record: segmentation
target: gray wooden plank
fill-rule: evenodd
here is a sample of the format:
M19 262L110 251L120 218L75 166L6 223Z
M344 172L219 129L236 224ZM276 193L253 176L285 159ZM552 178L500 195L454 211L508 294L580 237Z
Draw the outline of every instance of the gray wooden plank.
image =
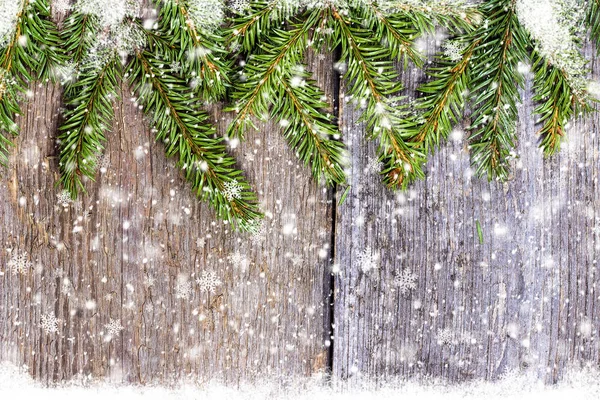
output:
M599 118L597 114L572 124L563 152L546 160L537 147L529 78L520 110L518 156L514 163L514 174L506 184L473 178L465 138L449 141L427 163L427 178L402 193L392 193L381 185L377 176L368 170L368 163L375 155L375 144L366 142L363 124L357 123L359 112L349 104L344 104L341 121L344 139L352 151L352 188L344 206L336 208L335 261L341 270L335 277L335 332L333 366L334 378L350 384L366 377L379 380L400 376L405 377L430 375L460 381L472 378L494 379L507 371L516 370L529 373L549 382L557 381L568 365L598 364L598 333L596 260L598 256L597 236L593 231L597 223L599 200L597 192ZM403 296L393 284L395 274L405 268L410 269L418 278L417 288ZM356 258L369 246L380 259L378 269L366 274L361 271ZM412 90L421 75L409 70L402 78ZM477 233L477 220L483 229L484 242L480 245ZM444 332L448 333L448 344L439 340ZM598 80L597 58L592 65Z
M47 382L87 376L106 377L115 382L136 382L219 379L231 383L272 375L309 375L327 366L325 338L329 317L328 293L323 278L330 261L331 215L331 191L318 187L290 149L274 123L261 124L258 132L247 132L247 139L233 150L258 194L265 217L265 234L254 243L249 235L235 232L216 218L210 207L196 199L172 162L165 159L163 146L155 143L133 95L125 85L120 99L115 102L115 123L106 146L106 170L98 175L96 183L88 182L89 193L77 203L64 206L57 204L57 168L55 140L61 91L53 87L37 86L20 122L23 131L11 156L11 167L3 172L0 182L0 236L2 244L0 255L0 357L28 367L34 377ZM21 275L13 275L5 269L11 254L26 251L35 267ZM214 293L202 292L195 281L204 271L213 271L222 282ZM45 334L39 327L42 314L53 313L60 320L58 334ZM212 115L222 135L230 116L215 109ZM112 319L124 328L110 339L105 326ZM331 74L318 74L321 85L331 86ZM228 257L238 251L246 261L234 263ZM177 292L177 288L190 284L191 291Z

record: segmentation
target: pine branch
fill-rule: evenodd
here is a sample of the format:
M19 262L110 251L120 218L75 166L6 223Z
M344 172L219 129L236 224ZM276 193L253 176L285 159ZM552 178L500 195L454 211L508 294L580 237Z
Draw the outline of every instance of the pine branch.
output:
M32 79L29 71L35 68L38 64L29 55L27 48L30 44L19 39L28 31L29 18L27 14L28 1L23 0L19 12L16 17L16 26L6 46L0 49L0 165L6 166L8 162L9 147L13 146L10 136L17 136L19 130L14 117L20 113L19 95L27 91L29 83Z
M403 108L399 104L402 99L396 96L402 88L390 56L390 52L373 41L369 31L360 27L358 21L347 20L332 6L330 18L333 22L334 38L332 42L334 45L341 44L342 52L341 61L348 67L344 77L350 84L349 93L364 109L361 119L366 121L371 137L379 140L378 158L384 161L384 183L391 188L403 188L416 179L424 176L421 167L425 155L405 140L409 139L403 129L406 122Z
M252 222L261 216L256 203L256 197L243 177L242 172L235 168L235 160L227 153L222 138L214 138L215 130L209 123L207 114L197 109L198 99L189 88L185 80L171 73L157 54L164 55L164 49L159 48L154 51L138 50L129 65L129 78L139 96L138 100L153 118L158 139L165 144L167 156L178 157L177 166L183 170L187 180L191 182L193 189L202 200L207 200L215 209L219 217L247 230L252 226ZM146 31L149 36L149 43L156 43L151 34ZM232 192L227 189L232 186L237 189Z
M175 62L181 64L182 70L182 76L193 76L192 83L200 97L206 101L211 102L217 101L223 98L230 83L229 78L231 66L231 61L227 59L227 53L224 48L224 35L221 31L211 32L197 28L189 15L189 2L184 0L163 3L161 11L161 20L169 22L161 24L164 36L170 40L172 45L179 49ZM172 65L173 72L178 73L178 65Z
M264 54L256 53L251 55L247 63L244 78L237 86L232 96L235 105L227 110L237 112L228 130L228 135L234 137L243 137L243 132L249 127L257 129L252 120L253 116L265 121L268 117L273 99L278 90L279 82L284 79L284 75L302 62L310 30L314 27L317 20L314 12L304 22L302 26L298 26L290 32L275 29L272 44L263 44Z
M76 86L67 83L71 83L76 79L83 62L90 53L96 44L100 28L97 18L93 15L76 12L72 12L66 20L61 35L64 48L69 57L69 60L72 65L65 65L64 68L72 68L74 71L68 71L65 80L65 93L67 97L73 96L72 92ZM72 74L76 76L69 76Z
M331 123L332 116L323 112L329 105L320 100L324 95L317 87L315 82L310 79L310 74L304 71L297 71L293 77L286 73L280 87L284 90L279 93L273 113L279 117L280 125L284 127L284 135L297 154L306 164L310 163L313 175L319 183L323 174L326 184L343 184L347 182L343 168L346 156L343 143L331 139L339 136L339 132L336 126Z
M51 18L51 10L48 0L26 0L27 7L26 18L23 18L24 26L23 32L31 43L25 46L28 56L35 59L35 65L33 70L36 71L39 80L45 80L49 79L56 80L56 69L66 60L61 45L61 38L57 28Z
M516 135L515 131L518 114L517 105L520 100L518 89L524 87L524 76L516 70L518 62L527 58L526 49L529 45L528 35L517 19L515 12L515 0L493 0L482 4L482 13L489 19L474 36L482 38L482 45L475 50L472 73L473 81L473 91L475 96L471 138L472 161L476 168L476 174L481 177L485 172L490 180L495 176L502 180L508 179L509 171L508 161L515 146Z
M69 109L65 114L65 121L59 129L60 134L58 138L61 148L59 165L61 172L61 183L73 198L77 197L79 191L86 192L82 179L83 175L95 181L97 155L103 150L103 144L106 140L104 132L110 128L114 114L113 110L112 101L117 95L117 89L121 74L120 67L120 61L115 53L100 69L90 66L84 67L81 71L81 79L69 86L69 91L72 95L67 97L66 104Z
M557 152L564 137L564 127L573 116L585 111L589 111L590 107L587 101L577 90L573 90L568 74L547 61L535 51L533 67L535 72L534 84L535 95L532 100L540 103L534 112L539 118L538 122L542 124L542 128L538 132L541 137L540 147L542 147L546 156L551 156Z
M250 2L246 15L233 18L233 24L229 30L227 42L227 46L234 51L242 50L249 53L254 50L258 43L274 29L281 27L282 23L294 15L300 8L291 1L288 7L281 7L286 3L279 0L258 0Z
M311 163L313 176L319 183L324 176L326 184L346 182L342 167L344 163L344 144L330 139L339 136L337 128L331 121L334 117L323 112L329 105L320 100L324 95L302 65L304 53L309 46L309 33L318 21L318 17L321 11L311 12L302 23L293 24L288 31L274 29L268 41L262 45L262 52L249 57L244 73L248 78L237 85L232 97L236 101L234 109L237 113L229 128L229 135L240 136L249 125L253 127L252 116L265 120L271 114L277 117L284 130L284 135L299 157L306 164Z
M470 30L481 21L481 16L476 5L459 0L441 1L435 0L431 1L415 0L397 0L385 2L385 11L390 14L402 15L403 18L407 18L418 31L423 34L428 33L433 34L435 30L436 26L442 26L452 31L463 30Z
M408 20L400 13L386 14L375 2L368 2L352 11L365 23L365 28L375 34L375 39L380 42L384 43L389 50L391 55L394 59L403 60L405 69L409 59L418 67L422 67L424 62L423 57L414 47L414 42L420 31Z
M425 95L417 101L416 110L422 112L411 128L411 142L417 143L424 148L427 154L440 144L441 140L447 138L454 125L462 120L465 103L465 95L469 88L471 79L469 66L471 62L475 48L480 44L480 40L476 40L463 51L462 57L458 61L450 59L449 55L442 55L438 57L436 66L430 69L427 74L434 78L417 89Z
M600 0L589 0L587 17L586 19L586 23L591 32L591 38L594 43L599 55L600 53Z

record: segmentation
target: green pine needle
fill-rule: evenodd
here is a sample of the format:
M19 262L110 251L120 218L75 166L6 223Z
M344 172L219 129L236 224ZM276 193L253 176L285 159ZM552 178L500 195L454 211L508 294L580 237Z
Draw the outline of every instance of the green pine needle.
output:
M95 181L97 159L103 149L103 144L106 140L104 132L110 129L114 115L112 102L117 96L118 85L121 78L120 61L117 55L113 54L99 69L94 66L82 66L80 79L70 86L68 92L73 95L67 97L66 102L68 110L65 114L65 121L59 129L59 135L58 139L61 149L59 160L61 175L61 182L65 190L69 192L73 198L77 197L79 191L86 192L82 180L83 176Z
M597 50L598 54L600 54L600 0L589 0L588 5L588 11L586 21L586 23L589 28L591 32L591 38L595 45Z
M219 217L243 229L248 229L254 221L261 217L256 201L256 197L240 171L235 166L235 161L226 151L223 139L215 136L215 129L208 121L208 115L197 108L198 99L185 80L172 73L162 58L167 50L162 47L154 46L153 51L141 49L136 52L128 67L130 81L138 94L138 100L153 119L158 141L164 143L167 157L177 157L177 166L182 169L187 180L191 182L193 189L201 199L209 202L215 209ZM158 44L151 34L146 31L150 43ZM232 186L236 189L231 193L227 189Z
M421 86L418 90L425 95L419 99L416 106L417 110L422 111L412 128L413 133L411 138L411 142L422 144L427 154L440 144L441 140L446 140L454 125L458 124L462 120L465 103L465 96L471 83L470 65L474 50L479 44L481 40L476 40L467 47L458 61L451 60L447 55L441 55L437 60L436 66L428 70L428 74L434 79Z
M518 117L518 105L520 98L518 90L524 86L524 76L517 70L518 62L527 59L526 48L530 46L528 35L517 19L514 0L493 0L482 4L482 14L487 17L487 21L474 35L482 38L482 44L475 50L472 69L474 101L471 138L472 160L478 177L487 174L489 180L495 177L505 181L509 175L509 160L513 155L516 139L516 125Z
M332 23L333 36L330 45L341 46L341 54L340 63L348 68L343 77L350 85L349 94L359 107L363 108L361 119L366 122L370 137L379 141L378 158L384 162L384 168L382 172L384 183L392 189L404 188L413 181L424 176L421 166L424 159L424 154L407 141L408 137L404 128L406 117L405 107L400 104L404 100L397 95L402 89L389 50L373 40L369 30L362 28L360 23L340 14L335 8L331 7L330 14L323 17Z
M180 0L176 2L166 2L162 4L161 13L161 20L170 22L161 24L161 30L164 37L169 39L172 45L179 50L175 62L171 67L174 73L179 73L178 69L182 67L182 76L193 76L192 84L201 98L208 102L212 102L220 100L225 96L230 77L231 61L227 57L227 53L224 48L224 35L221 31L209 32L205 30L197 29L189 15L189 6L187 0Z

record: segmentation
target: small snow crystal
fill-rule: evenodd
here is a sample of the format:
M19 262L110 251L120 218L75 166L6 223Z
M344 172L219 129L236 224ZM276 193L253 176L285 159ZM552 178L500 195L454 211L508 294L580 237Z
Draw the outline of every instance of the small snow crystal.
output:
M45 333L49 334L58 332L58 324L59 320L51 313L46 314L41 316L40 326L44 331Z

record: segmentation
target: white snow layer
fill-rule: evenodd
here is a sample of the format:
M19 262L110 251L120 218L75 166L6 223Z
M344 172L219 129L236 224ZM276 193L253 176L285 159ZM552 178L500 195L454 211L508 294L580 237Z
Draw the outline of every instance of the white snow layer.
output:
M15 31L17 20L17 16L21 9L22 4L20 1L10 0L0 0L0 47L2 47L8 43L11 37Z
M170 387L125 385L93 382L87 379L81 379L63 384L56 387L46 387L42 384L34 381L24 370L4 361L0 366L0 399L16 398L54 400L107 400L189 400L201 399L256 400L279 399L302 400L340 400L344 399L369 400L385 400L389 399L416 400L514 400L518 399L545 400L562 400L569 398L580 400L597 400L600 396L600 372L595 369L582 369L568 373L562 381L555 385L544 385L523 374L511 372L496 382L478 381L453 385L433 380L417 381L402 381L376 386L372 383L356 381L349 387L334 389L326 383L322 375L292 381L286 378L267 380L251 385L242 384L232 387L217 383L171 385Z

